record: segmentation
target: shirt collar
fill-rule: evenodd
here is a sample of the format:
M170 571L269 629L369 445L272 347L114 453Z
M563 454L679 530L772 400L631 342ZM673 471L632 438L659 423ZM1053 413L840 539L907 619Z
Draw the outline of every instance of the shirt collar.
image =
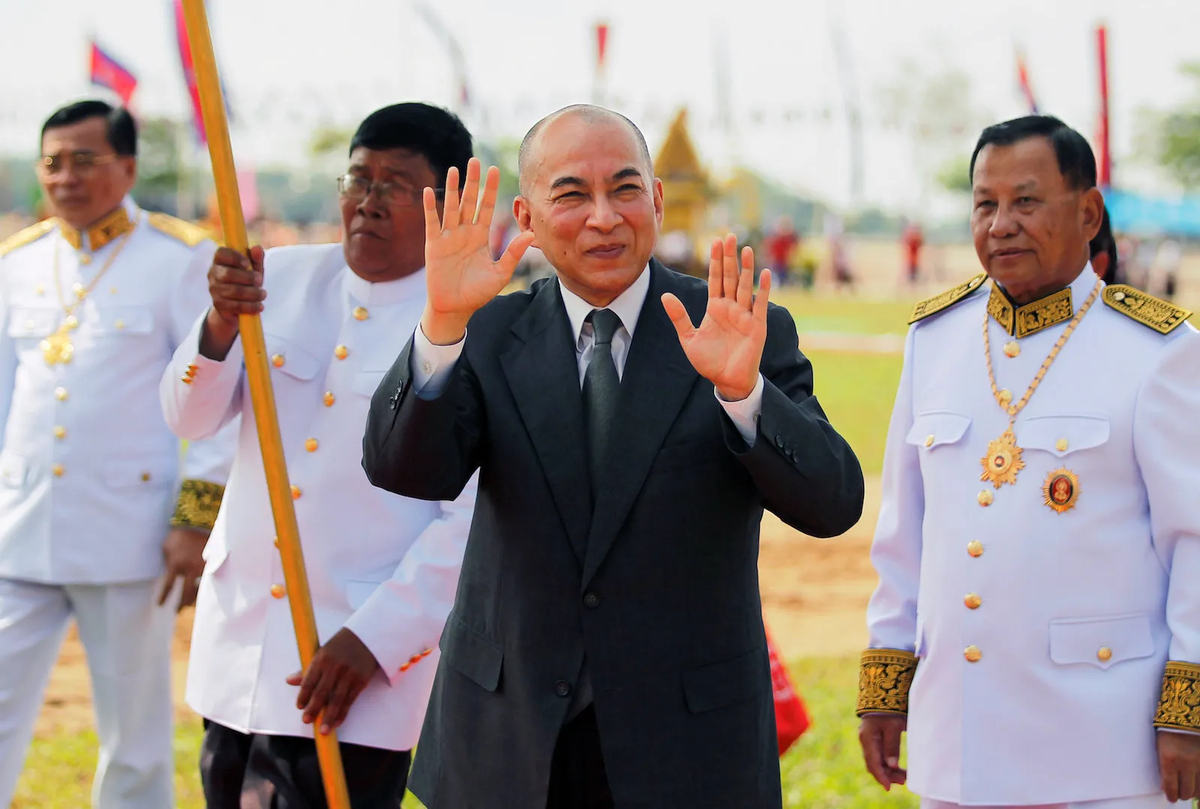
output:
M366 306L387 306L400 303L423 296L426 291L425 271L424 267L404 277L395 280L380 282L370 282L354 273L347 265L344 269L344 289L356 303Z
M639 316L647 297L650 284L650 272L648 264L631 285L606 307L595 307L572 292L559 280L558 282L564 305L571 325L573 337L578 345L584 323L589 314L596 308L606 308L612 310L620 319L622 325L632 338Z
M60 219L55 219L64 239L77 251L83 249L93 252L100 250L121 236L131 231L136 226L139 216L139 209L130 196L126 195L118 207L82 231L76 230Z
M994 282L987 304L989 314L1007 333L1018 338L1026 337L1071 319L1077 310L1077 305L1087 299L1099 278L1089 262L1069 286L1026 304L1016 305L999 284Z

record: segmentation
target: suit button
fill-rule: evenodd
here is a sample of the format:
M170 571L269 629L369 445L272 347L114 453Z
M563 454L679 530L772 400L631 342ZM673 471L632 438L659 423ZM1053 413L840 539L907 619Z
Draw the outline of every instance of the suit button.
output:
M583 602L586 607L593 609L597 608L600 604L600 598L596 592L587 592L584 597Z
M924 444L927 448L932 446L936 440L934 435L930 434L925 438Z
M326 407L331 407L335 403L336 399L335 395L330 391L326 391L323 396L323 402Z
M782 449L784 446L784 439L780 436L776 436L775 441L776 447Z
M556 681L555 688L555 693L560 697L568 697L570 694L572 689L570 683L564 680Z
M982 655L981 651L977 646L971 645L964 650L964 656L967 661L971 663L976 663L981 659Z
M339 360L344 360L348 357L349 351L347 346L343 345L337 345L334 352L336 358Z
M969 541L967 548L969 555L975 558L982 556L984 551L983 543L977 540Z
M980 596L975 593L968 593L964 599L965 606L969 609L974 610L979 608L982 602Z
M271 596L276 599L282 599L286 594L285 586L278 584L273 584L270 589Z
M1097 653L1097 658L1102 662L1107 662L1112 659L1113 653L1112 649L1106 646L1100 648Z
M276 354L272 355L271 361L273 366L277 368L283 367L285 363L285 357L281 354Z

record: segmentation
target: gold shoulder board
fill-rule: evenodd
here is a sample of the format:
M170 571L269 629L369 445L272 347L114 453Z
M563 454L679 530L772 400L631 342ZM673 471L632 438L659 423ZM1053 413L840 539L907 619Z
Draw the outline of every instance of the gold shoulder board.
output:
M0 256L33 242L53 230L57 223L54 219L47 219L21 230L0 243Z
M200 226L162 213L150 213L147 220L150 226L183 243L190 247L194 247L210 237L208 233Z
M914 309L908 323L911 324L946 309L962 300L982 285L987 277L985 272L980 274L967 281L937 295L918 303Z
M1167 334L1182 324L1192 315L1192 311L1186 310L1127 285L1112 285L1105 288L1103 298L1105 304L1130 318L1163 334Z

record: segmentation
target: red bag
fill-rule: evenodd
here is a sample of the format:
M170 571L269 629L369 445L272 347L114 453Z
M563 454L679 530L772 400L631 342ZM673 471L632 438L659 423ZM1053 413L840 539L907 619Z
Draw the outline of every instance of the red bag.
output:
M767 640L773 688L779 751L781 757L802 735L810 725L810 719L802 699L795 691L789 676L768 636Z

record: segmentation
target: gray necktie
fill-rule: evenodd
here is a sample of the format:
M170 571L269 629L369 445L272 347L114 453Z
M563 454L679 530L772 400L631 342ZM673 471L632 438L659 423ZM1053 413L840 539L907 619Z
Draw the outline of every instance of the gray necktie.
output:
M589 457L593 497L599 489L602 467L610 440L619 390L619 378L612 354L612 339L621 322L617 314L607 309L594 309L588 317L593 326L594 340L591 359L584 376L583 392L588 431Z

